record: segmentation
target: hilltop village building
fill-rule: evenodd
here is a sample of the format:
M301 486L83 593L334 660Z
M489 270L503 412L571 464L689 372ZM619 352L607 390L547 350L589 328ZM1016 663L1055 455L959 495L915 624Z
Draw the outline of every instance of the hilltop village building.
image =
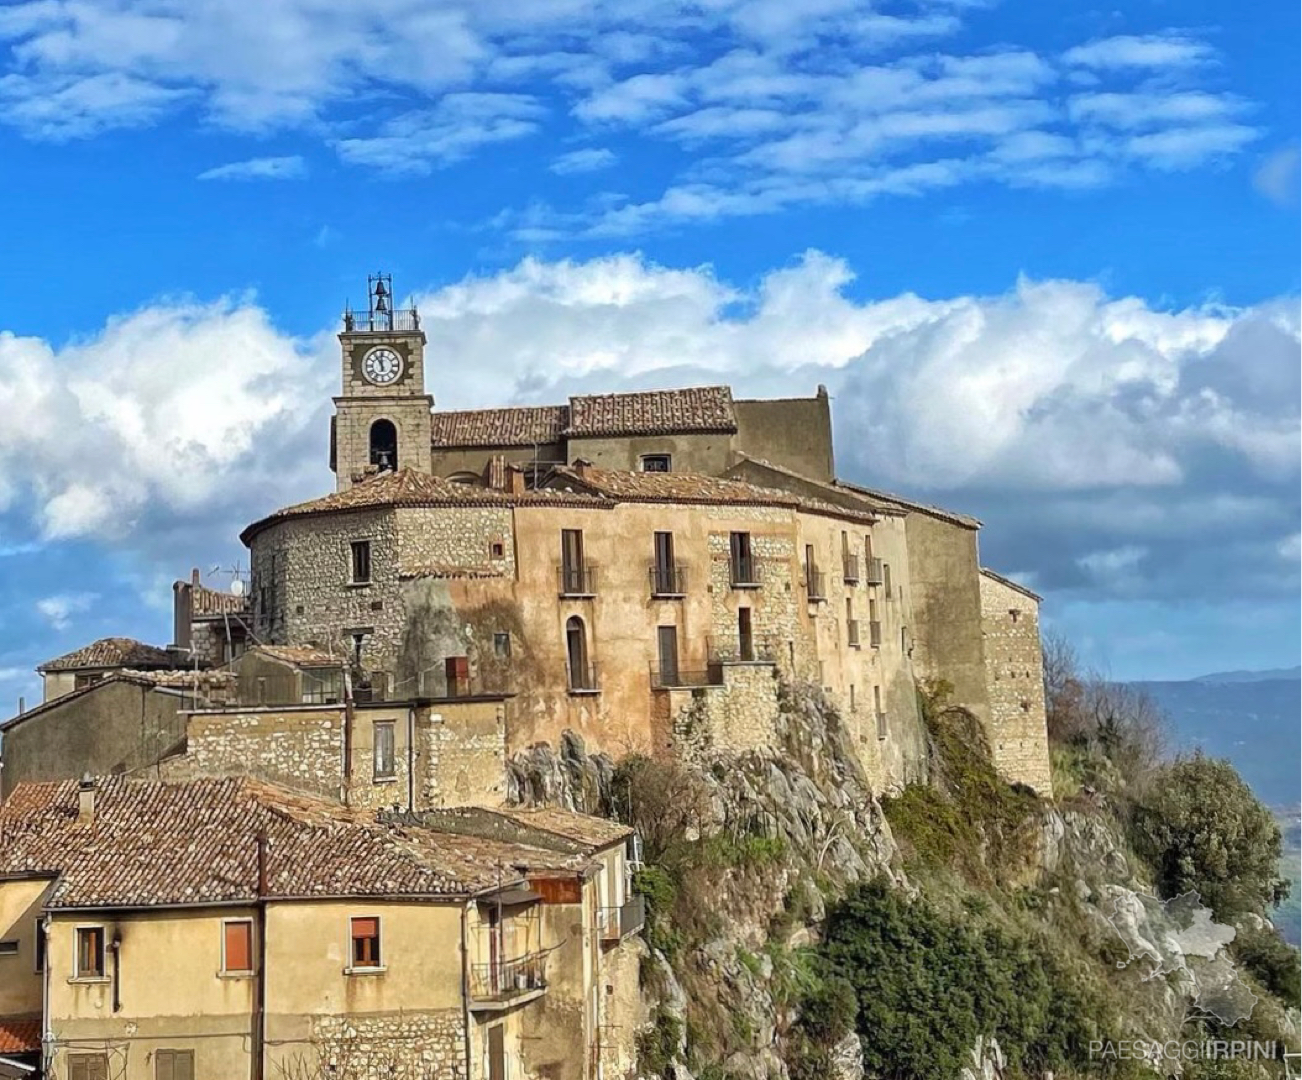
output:
M270 1076L363 1054L359 1077L401 1065L438 1080L589 1080L620 1075L632 1064L637 1030L640 905L628 887L637 838L610 822L554 808L525 808L511 767L518 754L565 740L618 759L633 752L698 761L777 747L782 684L813 683L837 707L866 774L879 792L926 778L928 759L916 688L943 679L980 722L1004 777L1050 793L1037 596L978 563L979 520L836 478L828 395L773 401L738 400L723 386L571 397L565 405L438 411L426 387L425 337L415 310L391 310L388 279L372 279L368 312L346 313L329 453L336 491L265 515L242 532L252 574L241 591L208 588L197 572L174 585L174 641L165 648L112 637L41 665L45 700L0 726L0 1045L59 1080Z

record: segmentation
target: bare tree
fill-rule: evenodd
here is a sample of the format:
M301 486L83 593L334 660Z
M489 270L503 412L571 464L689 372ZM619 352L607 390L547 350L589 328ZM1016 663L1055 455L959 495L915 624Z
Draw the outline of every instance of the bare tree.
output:
M674 844L684 839L697 837L709 819L711 807L709 793L700 777L679 762L656 760L636 754L621 763L614 779L612 799L617 816L635 829L642 839L645 860L658 863Z

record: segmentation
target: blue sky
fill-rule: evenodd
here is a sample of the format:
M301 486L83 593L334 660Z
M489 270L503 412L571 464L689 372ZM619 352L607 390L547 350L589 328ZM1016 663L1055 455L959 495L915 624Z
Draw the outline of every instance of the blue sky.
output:
M1128 3L1121 7L972 2L543 0L534 3L294 0L23 0L0 7L0 186L6 211L0 320L0 698L32 693L34 663L109 632L166 642L171 579L239 560L238 527L275 506L328 488L324 440L338 376L333 328L344 299L361 299L366 272L385 268L426 313L435 397L445 407L560 400L573 391L729 381L745 394L833 393L842 474L951 504L984 518L983 558L1044 592L1046 623L1071 635L1089 661L1120 677L1183 677L1221 668L1290 666L1298 661L1298 12L1295 4Z

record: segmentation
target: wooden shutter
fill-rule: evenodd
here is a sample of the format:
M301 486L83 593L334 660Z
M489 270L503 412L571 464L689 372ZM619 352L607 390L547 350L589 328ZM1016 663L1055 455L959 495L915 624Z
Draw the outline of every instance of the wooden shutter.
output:
M83 1054L69 1055L69 1080L107 1080L107 1057L103 1055Z
M224 970L231 972L243 972L252 970L252 924L248 922L235 921L224 923Z
M353 944L353 961L356 966L380 966L379 935L379 919L372 917L352 918L351 924Z
M155 1080L176 1080L174 1062L174 1053L169 1050L157 1050L155 1054Z

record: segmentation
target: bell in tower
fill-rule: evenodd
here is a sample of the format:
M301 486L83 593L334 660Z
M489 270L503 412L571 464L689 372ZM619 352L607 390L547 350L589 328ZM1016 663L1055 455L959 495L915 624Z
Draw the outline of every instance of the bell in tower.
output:
M346 307L340 339L342 355L342 394L334 399L336 408L331 435L331 461L339 491L377 474L401 468L428 472L431 467L431 412L433 400L424 387L424 347L427 341L414 305L396 306L391 274L376 273L368 276L366 312Z

